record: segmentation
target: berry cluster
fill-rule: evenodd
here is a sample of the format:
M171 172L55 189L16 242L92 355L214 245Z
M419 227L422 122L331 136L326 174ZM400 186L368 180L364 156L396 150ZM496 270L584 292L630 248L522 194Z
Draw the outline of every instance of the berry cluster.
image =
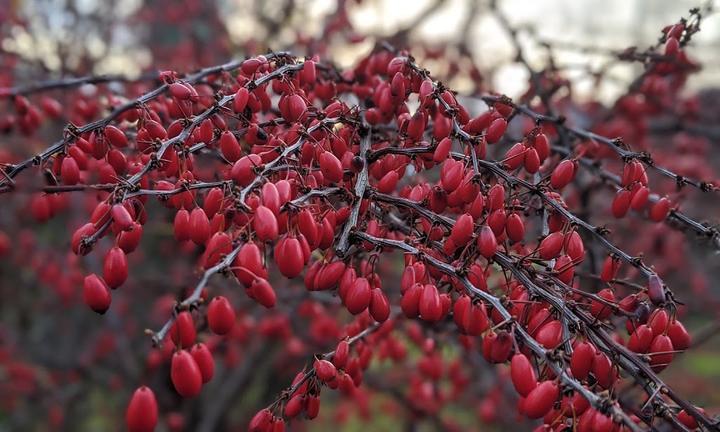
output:
M73 105L63 138L29 159L5 163L0 180L0 190L8 196L30 189L29 215L42 224L71 209L70 192L81 192L90 211L68 239L85 305L100 315L114 309L116 294L131 287L136 260L151 220L166 221L179 249L197 252L197 267L203 273L193 288L164 310L164 325L149 334L156 347L146 359L148 372L168 365L173 388L184 399L198 396L215 375L216 350L226 339L248 346L250 327L262 335L291 341L288 312L259 324L243 319L248 311L281 308L287 296L299 294L289 281L303 281L307 300L298 313L309 321L318 341L332 333L334 351L313 355L288 389L249 420L251 432L282 431L292 419L318 417L323 389L337 389L349 397L363 398L362 384L373 357L403 363L410 344L420 351L407 384L413 411L432 417L469 385L462 361L446 365L441 346L456 340L463 351L480 353L488 363L509 365L509 380L519 399L516 411L527 419L543 419L537 430L640 431L668 424L680 430L715 429L718 423L665 384L658 376L692 341L680 318L680 302L652 264L626 251L622 239L590 221L578 202L590 179L602 179L616 194L602 209L617 219L632 218L666 230L665 222L718 242L718 232L682 213L653 173L672 178L676 184L714 195L715 185L680 174L607 134L576 128L547 106L519 103L504 96L488 95L468 98L487 107L478 113L405 52L380 46L353 68L343 71L317 58L300 59L287 53L273 53L208 68L191 75L162 71L159 86L127 99L102 91ZM650 94L661 98L693 69L682 49L696 29L685 20L663 31L664 53L655 57L640 86L648 105L629 95L620 108L638 118L651 109ZM11 93L15 115L3 119L0 129L31 134L48 118L63 116L61 104L47 96L35 100ZM141 384L129 401L125 420L130 431L154 431L160 414L154 390ZM245 299L220 293L208 284L218 274L244 288ZM35 167L44 169L43 184L21 175ZM629 387L644 394L640 402L622 398ZM85 271L96 254L102 261L96 272ZM445 377L452 383L454 397L440 388ZM305 347L288 343L287 351L305 352ZM0 252L6 253L10 240L2 236ZM393 267L393 251L403 258ZM603 125L622 130L627 124ZM609 169L597 162L609 158Z

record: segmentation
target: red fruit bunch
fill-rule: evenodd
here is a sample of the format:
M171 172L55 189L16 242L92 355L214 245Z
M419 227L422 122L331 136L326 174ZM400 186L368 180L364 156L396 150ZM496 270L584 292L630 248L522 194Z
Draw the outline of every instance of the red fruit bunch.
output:
M82 350L77 375L91 374L94 362L123 363L125 379L134 381L124 417L128 431L199 429L207 413L231 409L222 398L262 387L252 413L237 412L251 432L275 432L320 414L321 403L341 423L354 414L370 419L371 398L384 392L403 403L386 407L393 416L401 411L413 419L432 419L441 430L466 430L447 415L457 403L476 406L479 419L505 427L516 420L544 431L714 430L718 423L658 375L694 343L683 321L689 309L713 303L695 260L684 252L683 232L691 232L717 248L719 231L692 218L682 202L694 193L715 197L716 186L677 165L645 131L658 113L678 108L693 112L680 90L693 68L684 51L700 20L697 13L662 32L662 46L618 56L641 56L646 67L637 84L607 112L565 98L570 86L560 73L536 72L526 97L516 99L484 92L461 97L407 52L380 44L352 67L341 71L329 61L279 52L233 61L193 73L161 72L158 86L137 83L121 100L101 86L87 121L69 124L59 141L38 154L1 165L0 193L22 201L33 224L73 224L71 231L55 230L52 241L63 246L63 265L50 263L34 236L0 234L0 254L33 271L69 305L83 303L83 320L108 324L94 349ZM12 93L12 107L23 129L32 132L42 125L40 113L62 115L53 101ZM8 360L16 354L0 346L0 366L12 380L12 392L32 391L35 385L74 379L61 374L36 375ZM694 152L699 145L687 136L671 153ZM41 184L27 180L38 165L44 174ZM179 412L189 406L207 407L188 416ZM328 391L337 391L341 399L326 403ZM161 272L144 272L162 261ZM135 344L135 334L150 336ZM697 118L689 113L678 124Z

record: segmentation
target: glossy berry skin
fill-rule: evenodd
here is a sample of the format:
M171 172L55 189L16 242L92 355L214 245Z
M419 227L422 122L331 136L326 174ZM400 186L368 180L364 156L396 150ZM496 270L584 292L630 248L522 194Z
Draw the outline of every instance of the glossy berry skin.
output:
M332 359L332 363L338 368L344 368L347 362L349 354L349 344L346 340L342 340L344 341L339 342L336 348Z
M233 163L240 159L241 155L241 149L239 144L237 140L233 134L229 131L224 131L220 138L220 148L223 155L228 161Z
M188 351L181 350L173 354L171 365L171 379L174 387L178 394L186 398L196 397L201 390L203 379L199 366L193 357Z
M438 321L442 316L443 309L442 308L440 296L437 287L432 284L428 284L423 287L419 301L419 312L422 319L432 322Z
M267 308L271 308L275 306L276 300L276 294L273 288L267 280L263 279L256 279L252 284L249 289L252 293L253 298L262 305Z
M366 278L358 278L348 292L345 302L347 308L349 312L355 315L360 313L369 307L372 295L371 294L371 289L369 283Z
M337 373L335 366L330 361L322 359L317 359L314 363L313 367L315 371L318 378L322 381L327 382L335 378Z
M589 342L580 342L575 348L572 355L570 365L573 376L581 380L587 377L592 368L595 351L594 347Z
M202 343L199 343L192 346L190 353L197 364L201 374L203 384L209 382L213 377L215 368L212 354L206 345Z
M259 240L264 242L267 241L272 241L278 238L278 224L275 216L270 209L262 205L255 210L255 215L253 221L253 225L256 234Z
M94 273L85 277L83 285L83 298L86 304L94 311L100 314L104 314L109 309L111 301L111 295L110 290L104 281Z
M158 407L154 392L149 387L143 386L137 389L133 394L128 405L125 416L127 427L129 432L150 432L154 431L158 421Z
M517 392L522 396L527 397L537 386L537 381L534 370L531 363L524 354L519 353L514 355L511 361L511 376L513 384Z
M215 334L224 335L230 332L235 324L236 316L234 309L226 297L222 296L219 296L212 299L208 307L207 319L210 328Z
M575 167L572 161L568 160L564 160L558 164L558 165L553 171L551 178L551 186L556 189L562 189L571 182L575 172Z
M481 227L477 242L478 248L482 256L489 259L496 253L497 249L497 242L496 237L492 230L489 226L485 225Z
M194 208L190 214L189 219L189 225L188 227L189 233L188 237L195 243L202 246L210 238L210 222L205 212L200 208Z
M536 386L527 396L523 408L525 413L529 418L534 419L544 416L550 409L559 395L559 388L555 382L549 381L544 381Z
M184 209L180 209L176 214L174 220L174 234L175 238L179 241L183 241L190 240L191 225L190 224L190 213Z
M264 409L257 412L253 417L250 422L248 426L248 432L264 432L269 431L270 423L271 425L272 413L268 409Z
M304 256L301 244L296 237L287 237L278 241L274 249L274 257L279 269L282 274L288 278L294 278L300 275L304 267Z
M108 286L113 289L117 288L124 283L128 276L128 266L125 252L120 247L114 247L106 254L103 266L103 277Z
M538 248L540 258L544 260L548 260L556 258L560 253L563 247L564 237L562 233L558 232L554 232L549 235L542 240Z
M62 162L61 167L61 175L63 184L68 185L74 185L78 183L80 179L80 173L78 165L76 161L71 157L65 157Z
M170 330L170 336L175 344L183 348L188 348L192 346L195 341L196 335L195 325L191 314L187 311L181 311L177 316Z
M111 216L113 220L118 226L122 230L127 230L132 226L133 220L130 214L126 208L121 204L116 204L111 207Z
M343 176L343 172L341 162L330 152L325 152L320 155L319 161L321 170L327 179L331 181L336 183L341 181Z
M369 309L370 314L375 321L380 322L384 322L390 317L391 309L389 301L381 289L377 288L373 288L371 292L371 299Z

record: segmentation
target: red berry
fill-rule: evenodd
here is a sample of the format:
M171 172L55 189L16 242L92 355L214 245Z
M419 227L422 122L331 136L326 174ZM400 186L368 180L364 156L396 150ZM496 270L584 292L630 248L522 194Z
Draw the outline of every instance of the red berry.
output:
M544 381L532 390L525 399L523 406L523 409L528 418L535 419L543 417L552 407L559 395L559 389L556 383L551 381Z
M670 321L668 313L663 309L656 309L650 316L647 323L652 330L654 336L666 333Z
M699 425L696 419L689 413L685 410L681 410L677 415L678 421L690 429L698 429ZM697 409L703 414L705 414L705 412L701 407Z
M125 252L120 248L116 246L109 250L105 257L103 267L103 277L108 286L113 289L117 288L123 284L126 280L128 275L128 267Z
M325 178L333 182L337 183L343 180L343 170L342 165L339 159L331 152L324 151L326 152L321 153L319 157L319 161L320 169L325 177Z
M211 353L207 346L201 342L192 346L190 353L195 361L201 373L202 381L204 383L210 382L214 374L214 361Z
M457 247L461 247L465 245L472 238L473 232L473 219L471 215L467 213L465 213L458 218L453 227L450 234L450 238L454 243Z
M557 320L551 320L538 329L538 330L535 334L535 339L547 349L554 349L559 345L562 339L562 324Z
M675 350L684 350L690 347L691 342L691 338L689 334L681 322L677 320L673 320L668 327L667 334L670 339Z
M121 204L116 204L111 207L111 215L113 222L117 225L120 230L126 230L131 228L133 223L133 218L125 207Z
M259 169L262 165L262 159L256 154L251 154L242 157L234 163L230 172L230 176L235 182L241 186L247 186L256 178L256 169Z
M540 244L538 248L538 252L541 259L546 260L550 260L556 258L560 253L563 247L564 240L564 236L562 232L553 232L543 239Z
M316 281L316 289L321 291L331 289L336 286L344 274L347 268L344 262L340 261L334 261L321 267L317 275Z
M399 180L399 175L397 171L393 170L385 174L377 184L377 188L378 192L388 194L395 190L396 187Z
M649 349L649 354L651 357L650 364L654 372L659 372L666 368L672 361L674 356L674 348L671 339L667 335L659 334L653 339Z
M433 284L427 284L423 287L418 305L418 308L421 318L427 321L434 322L439 321L443 315L443 310L439 293L437 287Z
M153 391L145 385L135 390L128 405L126 413L126 422L129 432L153 432L156 426L158 419L158 408L156 399Z
M415 141L419 141L424 133L427 121L425 115L422 110L418 110L412 116L407 124L407 128L406 132L409 138Z
M620 260L612 256L607 256L603 264L601 275L601 280L606 283L609 282L615 278L619 269L620 265Z
M489 144L492 144L497 142L501 139L507 128L508 122L503 118L499 118L492 121L486 132L486 139Z
M278 241L274 249L274 255L278 268L283 275L289 278L294 278L301 274L305 263L300 241L296 238L292 237L285 237Z
M318 378L319 379L324 382L328 382L334 379L337 375L337 371L334 364L329 361L321 359L316 359L314 363L313 367Z
M249 424L248 427L249 432L274 432L269 429L273 417L271 411L267 409L262 409L254 415Z
M216 232L207 242L206 249L204 255L205 262L204 262L203 268L208 269L219 263L225 256L231 252L232 248L232 240L228 234L224 232Z
M505 195L505 189L502 184L496 183L498 184L493 185L488 192L488 206L490 210L498 210L504 207Z
M609 389L617 378L616 369L609 357L603 353L599 352L596 352L593 364L592 371L596 378L598 383L602 388Z
M104 314L109 308L111 301L111 294L109 289L103 280L95 274L92 274L85 277L83 287L83 298L86 304L94 311L100 314Z
M519 242L523 240L525 235L525 229L523 221L520 215L516 213L512 213L507 217L505 229L509 239L515 242Z
M244 286L249 287L254 283L255 279L267 277L267 272L263 263L263 255L258 246L252 242L248 242L243 245L233 263L234 273Z
M255 210L255 214L253 220L253 227L258 238L263 242L277 240L279 230L277 220L273 212L267 206L260 205Z
M514 170L520 167L524 163L526 148L522 143L516 143L506 152L505 157L503 161L506 166L509 170Z
M114 147L124 148L128 146L128 140L125 134L121 130L116 127L112 125L108 125L104 130L105 136L111 145Z
M564 242L564 248L567 255L571 257L573 261L577 263L581 262L584 258L585 252L583 240L580 236L577 231L573 230L565 235Z
M580 342L575 347L571 358L570 367L574 377L580 380L584 380L588 375L592 367L595 354L595 349L589 342Z
M239 144L236 138L233 133L229 131L226 131L221 134L220 141L220 149L223 155L229 162L233 163L240 159L242 152Z
M541 161L537 152L534 148L530 148L525 152L524 163L524 167L527 172L531 174L535 173L539 170Z
M479 336L489 327L489 323L485 306L482 302L471 301L467 307L467 309L463 317L463 323L462 325L468 335Z
M447 159L442 165L441 170L440 177L442 188L447 192L452 192L458 188L463 179L465 170L462 162L451 159Z
M575 165L573 161L569 160L564 160L558 164L553 171L550 181L551 186L555 189L562 189L571 182L574 176L575 172Z
M219 335L224 335L230 332L235 324L236 316L234 309L226 297L222 296L217 296L209 303L207 316L209 328L215 333Z
M188 398L196 396L200 393L202 385L202 374L195 360L190 353L184 350L180 350L173 354L171 365L171 379L175 389L181 396Z
M175 345L185 348L191 347L195 341L196 337L196 331L192 316L189 311L181 311L177 316L170 330L170 335Z
M189 217L189 237L196 245L204 245L210 237L210 230L211 230L209 218L202 208L196 207L198 208L193 209Z
M433 154L433 159L436 163L440 163L444 161L448 158L452 145L452 141L449 137L445 137L438 143L435 150Z
M637 190L632 193L632 197L631 201L630 206L633 210L639 211L643 209L647 203L649 199L649 189L644 186L640 186Z
M249 97L249 92L246 87L241 87L236 93L234 97L233 104L233 109L236 113L240 113L244 111L247 105Z
M639 353L645 353L648 351L653 340L653 333L651 328L644 324L642 324L635 329L630 336L627 344L627 348L634 352Z
M485 225L481 227L480 233L478 237L477 242L478 249L481 255L488 259L494 256L497 250L497 241L494 232L489 226Z
M83 255L87 254L90 250L81 250L81 244L83 240L92 235L96 232L95 224L91 223L87 223L76 230L73 234L71 238L71 248L73 252L77 255Z
M611 210L614 217L621 218L625 216L629 210L632 196L632 192L622 189L617 192L612 202Z
M314 84L316 81L316 69L315 62L311 60L307 60L303 63L303 67L300 73L300 78L304 84Z
M286 103L286 107L285 111L283 115L288 122L293 123L299 120L307 110L307 106L305 102L301 96L297 94L293 94L287 98Z
M338 344L335 350L332 360L333 364L338 368L343 369L347 362L349 354L349 350L350 346L347 340L341 340Z
M184 209L180 209L176 214L174 220L174 232L175 238L179 241L183 241L190 240L191 227L190 224L190 213Z
M610 316L613 311L612 307L600 301L592 300L590 306L590 313L598 319L602 320L606 319ZM615 300L615 296L613 292L610 288L606 288L602 290L596 294L601 298L608 301L609 303L613 303Z
M259 303L267 308L271 308L275 306L276 300L276 295L274 290L266 279L256 279L252 284L250 288L254 299Z
M283 412L284 416L291 419L299 415L303 410L306 399L305 394L295 393L288 401L285 405L285 407Z
M80 179L79 167L75 159L68 156L63 158L61 166L61 176L63 184L68 185L74 185L78 183Z
M666 219L669 213L670 209L670 201L664 197L660 199L650 208L649 215L651 219L656 222L660 222Z
M349 312L355 315L360 313L369 307L372 295L370 286L368 281L365 277L360 277L355 280L348 292L345 299L345 304Z
M308 419L312 419L316 418L319 413L320 405L320 400L318 396L308 395L306 402L306 414Z
M527 397L530 393L538 384L534 369L528 358L522 352L514 355L511 361L511 377L514 387L521 396Z
M131 253L136 249L140 242L142 236L143 230L142 225L136 222L133 222L130 229L123 231L118 234L117 241L119 247L127 254Z
M370 314L376 322L385 322L389 318L390 312L390 306L389 302L387 298L380 288L373 288L371 294L372 294L369 308Z

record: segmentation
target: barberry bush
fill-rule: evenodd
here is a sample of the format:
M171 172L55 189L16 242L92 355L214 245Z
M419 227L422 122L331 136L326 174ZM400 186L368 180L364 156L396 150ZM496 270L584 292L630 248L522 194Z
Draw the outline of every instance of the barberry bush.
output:
M474 430L480 424L559 431L719 430L717 411L701 405L704 391L680 391L663 380L663 370L718 330L715 325L694 341L684 323L690 315L705 323L717 319L711 272L720 234L710 222L718 216L717 158L705 120L714 107L684 86L701 64L686 54L705 12L694 8L686 17L663 28L653 46L610 53L619 61L642 62L643 71L614 105L573 101L570 83L558 69L533 70L518 45L518 60L530 74L527 92L516 100L493 92L475 75L475 91L459 94L412 55L402 40L379 43L353 67L343 69L312 51L317 41L297 44L298 51L273 51L191 71L177 67L130 80L112 75L23 82L23 75L9 72L0 91L2 146L0 150L0 254L3 258L0 344L0 423L72 430L249 430L255 432L309 429L317 416L345 426L352 415L400 417L411 426L423 421L436 430ZM37 153L24 143L51 135ZM105 413L104 423L88 423L93 410ZM342 27L329 20L328 31L340 32ZM109 392L122 401L108 404Z

